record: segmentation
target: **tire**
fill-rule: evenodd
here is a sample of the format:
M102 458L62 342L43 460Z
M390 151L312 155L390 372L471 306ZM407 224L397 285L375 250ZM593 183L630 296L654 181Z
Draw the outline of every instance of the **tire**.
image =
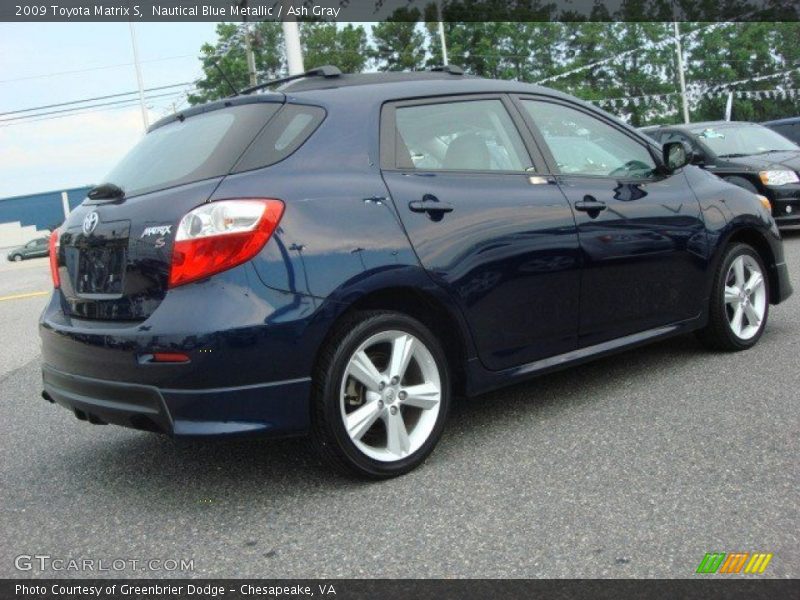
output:
M722 178L726 181L751 192L756 194L760 193L755 185L751 181L744 177L738 176L730 176Z
M389 311L366 311L355 313L338 326L320 353L314 372L311 414L313 443L323 460L345 474L374 479L386 479L406 473L421 464L432 451L440 438L446 421L451 396L448 364L440 343L427 327L409 316ZM402 376L399 381L391 371L393 362ZM344 422L350 416L349 428Z
M22 255L16 254L13 257L13 261L16 262L21 262L23 259Z
M704 344L713 349L727 351L738 351L747 349L755 345L762 335L768 319L769 311L769 283L765 266L760 256L750 245L736 243L727 248L714 277L710 301L708 325L698 333L698 337ZM756 270L760 275L760 283L752 284ZM741 280L748 286L742 291ZM737 273L740 264L742 268L742 275ZM737 327L737 311L741 312Z

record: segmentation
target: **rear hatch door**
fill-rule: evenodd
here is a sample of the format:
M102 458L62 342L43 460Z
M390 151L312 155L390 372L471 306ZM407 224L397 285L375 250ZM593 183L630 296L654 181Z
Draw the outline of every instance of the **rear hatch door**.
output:
M124 197L87 199L71 214L62 227L59 241L58 260L65 313L78 318L109 320L144 320L153 312L167 292L173 242L178 222L190 210L207 201L256 136L276 113L284 100L283 94L266 94L240 98L196 108L158 123L123 159L104 180L124 190Z

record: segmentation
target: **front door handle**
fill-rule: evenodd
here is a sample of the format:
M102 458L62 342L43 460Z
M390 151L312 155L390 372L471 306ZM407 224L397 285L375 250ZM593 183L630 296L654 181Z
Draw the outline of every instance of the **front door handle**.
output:
M585 195L582 201L578 201L574 203L574 207L576 210L589 213L589 216L593 218L597 216L599 212L605 210L607 207L606 203L596 200L593 196Z
M432 194L425 194L421 200L410 201L408 205L410 210L419 213L427 213L431 219L437 221L441 219L445 213L453 212L454 208L452 205L442 202Z

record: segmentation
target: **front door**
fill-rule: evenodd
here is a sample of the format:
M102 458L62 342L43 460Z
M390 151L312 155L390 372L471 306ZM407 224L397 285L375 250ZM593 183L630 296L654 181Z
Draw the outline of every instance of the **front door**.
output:
M697 317L703 309L705 230L699 204L682 172L661 174L647 143L609 120L584 108L550 100L521 98L520 102L548 161L575 213L584 261L580 300L579 345L583 347L663 325Z
M396 103L384 108L382 125L383 175L417 256L433 279L448 290L468 320L482 362L490 369L499 370L575 349L577 340L579 280L579 245L572 211L553 178L537 177L529 149L519 131L520 117L508 99L501 96L480 96L455 99L430 99Z

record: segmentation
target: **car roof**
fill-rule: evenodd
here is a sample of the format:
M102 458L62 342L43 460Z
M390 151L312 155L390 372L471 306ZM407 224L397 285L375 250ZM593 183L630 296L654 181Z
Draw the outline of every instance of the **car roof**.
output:
M384 72L345 74L331 77L306 77L286 83L278 88L282 92L294 92L355 86L374 85L399 82L422 81L443 81L455 79L477 79L473 76L462 74L454 74L442 71L420 71L406 72L390 71Z
M409 72L346 74L330 78L309 77L283 85L275 90L287 95L287 99L314 102L343 102L355 106L363 106L367 103L380 104L390 101L422 97L487 93L505 93L538 94L567 100L597 109L597 107L555 90L534 84L516 81L492 79L441 72Z
M760 124L764 125L773 125L792 124L800 122L800 116L794 116L796 117L791 117L774 120L769 121L765 121Z

